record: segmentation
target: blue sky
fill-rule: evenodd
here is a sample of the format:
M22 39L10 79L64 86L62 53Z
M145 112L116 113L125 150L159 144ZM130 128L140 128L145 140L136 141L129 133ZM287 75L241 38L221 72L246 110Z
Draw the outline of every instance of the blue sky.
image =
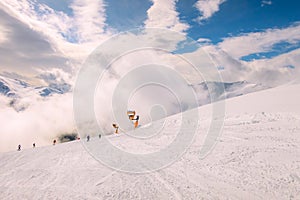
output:
M60 1L46 0L39 0L38 2L42 4L45 4L54 9L58 11L61 11L69 15L70 16L74 15L72 10L69 6L73 1L74 0L64 0ZM36 5L38 5L37 3Z
M199 0L182 0L177 2L176 3L176 9L179 14L180 20L187 23L191 26L188 32L188 36L194 39L202 37L211 39L213 43L220 42L225 37L236 35L247 32L259 31L270 28L284 28L300 20L300 16L299 12L300 2L296 0L285 1L283 0L272 0L270 5L262 3L262 0L228 0L220 5L220 10L214 14L211 18L200 23L196 20L201 14L194 4ZM104 2L106 9L106 20L107 26L111 27L119 31L125 31L133 28L137 28L143 26L143 23L147 17L147 11L153 3L149 0L109 0ZM51 0L38 0L39 3L45 4L54 9L65 13L70 16L73 16L73 12L69 5L74 1L70 0L55 1Z
M188 2L193 2L187 7L185 2L179 3L179 6L184 11L180 18L192 23L192 27L189 31L189 36L193 38L198 38L202 37L211 39L213 43L220 42L223 38L249 32L258 31L262 31L269 28L281 28L286 27L297 21L300 21L299 9L300 5L299 1L286 1L278 0L272 1L272 5L262 5L260 0L229 0L220 5L220 11L214 14L214 16L200 24L192 20L200 13L195 9L191 8L191 5L196 1L186 1ZM182 7L181 4L185 4Z
M199 0L181 0L176 3L176 9L179 14L180 20L189 24L191 28L187 31L189 37L196 39L202 37L211 39L213 43L220 42L223 38L249 32L260 31L270 28L284 28L300 20L300 16L299 12L300 2L296 0L285 1L283 0L272 0L270 5L262 3L262 0L228 0L220 5L220 10L214 14L211 18L200 23L196 20L201 14L194 4ZM147 10L154 4L149 0L109 0L104 2L106 9L106 22L108 26L119 31L125 31L134 28L142 27L147 17ZM72 0L52 1L54 0L39 0L38 3L43 3L56 10L61 11L73 17L73 12L69 5L71 4Z
M189 27L186 31L187 35L193 39L206 38L210 40L212 44L217 44L225 38L236 36L247 33L265 31L266 29L283 28L291 26L295 23L300 21L299 9L300 5L299 1L294 0L290 1L276 0L265 1L261 0L227 0L219 5L219 10L213 14L210 18L200 21L197 18L202 15L195 5L198 0L181 0L175 2L176 10L180 21L189 25ZM147 18L147 11L154 3L149 0L109 0L103 2L105 9L105 28L109 29L113 29L118 32L143 27L144 23ZM299 47L299 43L290 45L286 42L280 42L269 52L259 52L244 56L243 60L248 61L253 59L266 58L270 58L289 51ZM47 0L39 0L38 2L47 5L57 11L61 11L72 17L74 12L70 7L72 0L57 1ZM66 36L70 42L77 41L69 36Z
M113 0L111 1L107 1L106 4L107 17L106 22L109 26L118 30L119 31L125 31L131 29L138 28L142 26L147 17L147 11L150 7L153 4L149 1L137 0L130 0L132 1L124 0Z

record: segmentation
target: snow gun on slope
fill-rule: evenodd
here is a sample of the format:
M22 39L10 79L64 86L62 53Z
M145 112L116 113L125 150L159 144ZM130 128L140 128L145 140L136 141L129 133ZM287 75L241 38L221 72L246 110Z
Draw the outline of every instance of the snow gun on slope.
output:
M139 115L136 116L136 118L135 118L136 112L134 111L127 111L127 114L130 120L133 121L134 121L134 128L137 128L138 127Z

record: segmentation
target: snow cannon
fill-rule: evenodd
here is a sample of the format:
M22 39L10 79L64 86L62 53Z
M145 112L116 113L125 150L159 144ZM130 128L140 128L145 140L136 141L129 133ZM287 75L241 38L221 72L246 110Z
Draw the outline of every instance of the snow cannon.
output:
M139 118L139 114L138 116L137 114L136 119L133 120L135 120L134 124L134 128L137 128L138 126L139 120L138 122Z
M134 111L127 111L127 114L130 120L134 120L134 119L136 112Z
M134 111L127 111L127 114L129 118L131 121L135 121L134 124L134 128L137 128L139 124L139 121L138 123L139 119L139 115L138 114L135 119L135 116L136 112Z

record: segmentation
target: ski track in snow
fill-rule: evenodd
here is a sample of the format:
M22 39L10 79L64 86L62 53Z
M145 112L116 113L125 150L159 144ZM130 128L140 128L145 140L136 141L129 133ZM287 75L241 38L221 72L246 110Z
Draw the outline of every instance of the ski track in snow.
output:
M278 88L228 100L225 120L222 134L217 140L217 144L210 154L203 159L199 159L199 153L209 127L209 106L199 109L201 122L198 126L197 133L191 146L183 156L169 166L150 173L138 174L120 172L109 168L99 163L87 152L79 141L32 149L26 149L19 152L0 153L0 199L300 199L300 111L300 98L294 92L299 91L300 85L292 85L285 88ZM107 136L114 145L129 151L145 153L159 150L173 139L179 126L179 121L176 116L171 116L166 123L166 129L158 135L159 141L154 137L139 143L123 134L115 136ZM256 103L267 96L273 99L273 95L291 95L283 101L274 99L257 108ZM246 108L242 106L252 99L258 99ZM281 104L294 106L290 108L282 108ZM196 128L196 124L191 124L190 128ZM97 139L92 137L91 142Z

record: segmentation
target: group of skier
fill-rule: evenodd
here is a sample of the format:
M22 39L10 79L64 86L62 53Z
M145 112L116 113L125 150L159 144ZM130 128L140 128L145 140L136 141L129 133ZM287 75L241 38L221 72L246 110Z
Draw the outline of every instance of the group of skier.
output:
M17 150L20 151L21 151L21 144L19 144ZM32 145L34 149L36 146L36 144L34 143Z
M139 116L138 114L137 116L135 111L127 111L127 114L129 118L129 120L131 120L134 126L134 128L137 128L139 124ZM112 125L114 129L115 127L115 133L118 134L119 126L117 124L113 123ZM86 138L87 142L91 141L90 140L90 135L87 135ZM19 143L17 151L21 151L21 144L20 145ZM53 141L53 145L55 145L57 142L55 138ZM36 144L34 143L32 145L34 149L36 146ZM99 134L99 139L101 139L101 134ZM81 138L77 138L78 140Z

